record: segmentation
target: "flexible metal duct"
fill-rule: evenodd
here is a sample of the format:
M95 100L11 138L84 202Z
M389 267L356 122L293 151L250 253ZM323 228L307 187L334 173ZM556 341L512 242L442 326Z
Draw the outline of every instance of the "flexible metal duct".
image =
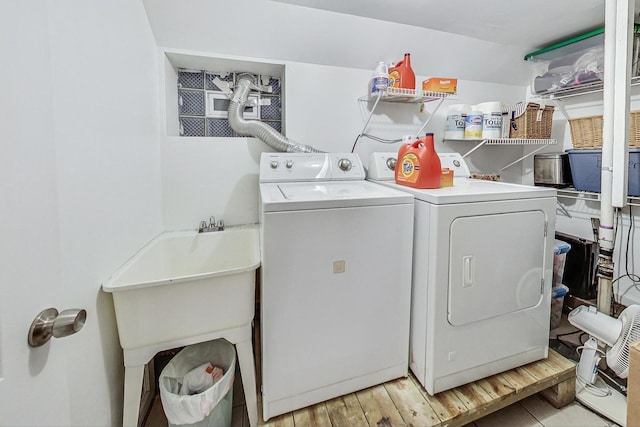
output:
M231 127L237 134L252 136L258 138L277 151L290 152L317 153L321 151L307 145L299 144L294 141L287 138L265 123L255 120L245 120L243 117L244 108L249 96L250 91L252 87L258 89L254 82L254 78L249 74L240 74L238 82L232 96L228 111L228 120Z

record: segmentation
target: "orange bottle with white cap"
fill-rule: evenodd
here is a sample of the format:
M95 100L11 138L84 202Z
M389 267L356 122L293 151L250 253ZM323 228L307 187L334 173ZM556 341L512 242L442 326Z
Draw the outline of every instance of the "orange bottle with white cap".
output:
M399 184L422 189L432 189L439 188L442 172L440 159L435 150L433 134L429 132L424 139L417 140L412 144L408 146L403 145L399 151L398 158L395 170L395 181Z
M394 67L389 68L389 87L411 89L415 89L415 74L411 66L410 54L405 52L403 60L399 61Z

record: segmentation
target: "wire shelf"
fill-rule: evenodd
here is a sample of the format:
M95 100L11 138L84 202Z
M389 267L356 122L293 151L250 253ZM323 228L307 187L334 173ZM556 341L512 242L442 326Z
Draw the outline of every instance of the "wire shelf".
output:
M380 102L413 103L421 103L434 101L444 99L457 99L457 93L449 93L428 91L424 91L416 89L410 89L390 87L379 95L375 94L358 98L361 101L374 101L380 98Z
M598 93L603 91L603 81L597 81L599 82L588 83L558 90L553 92L537 94L542 99L547 99L551 100L556 99L561 99L594 93ZM633 87L640 85L640 76L631 78L630 84Z
M496 138L494 139L445 139L444 141L474 142L478 144L461 157L465 158L484 145L538 145L539 147L529 153L523 155L516 160L500 169L501 172L506 169L533 155L543 149L547 145L557 144L557 139L534 139L512 138Z
M601 193L577 190L572 187L567 188L557 189L557 197L559 198L579 200L599 202L601 201ZM627 196L627 204L633 206L640 206L640 197L636 196Z
M494 139L444 139L447 141L481 143L481 145L548 145L552 145L557 144L557 139L535 139L513 138L496 138Z

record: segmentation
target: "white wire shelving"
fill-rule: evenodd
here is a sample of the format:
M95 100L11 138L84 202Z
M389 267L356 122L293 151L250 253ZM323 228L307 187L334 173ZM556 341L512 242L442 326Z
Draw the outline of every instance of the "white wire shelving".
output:
M577 96L585 95L595 93L599 93L603 91L603 81L598 81L596 82L588 83L565 88L551 92L536 94L542 99L555 100L559 100ZM640 76L630 78L630 83L631 87L638 86L640 85Z
M576 190L573 186L568 188L557 189L557 196L558 198L579 200L597 202L599 203L601 200L601 194L596 192L592 192L580 190ZM636 196L627 196L627 204L638 207L640 204L640 197Z
M535 139L513 138L495 138L493 139L445 139L445 141L460 142L467 142L476 143L478 144L461 157L465 158L484 145L539 145L540 147L526 154L509 164L500 169L500 172L537 153L548 145L558 144L556 139Z

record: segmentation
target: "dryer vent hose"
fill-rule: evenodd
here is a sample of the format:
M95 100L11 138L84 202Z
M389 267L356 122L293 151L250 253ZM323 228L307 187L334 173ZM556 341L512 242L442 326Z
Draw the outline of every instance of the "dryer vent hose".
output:
M258 120L245 120L243 117L244 108L249 96L251 88L257 88L254 82L254 77L249 74L240 74L238 82L232 96L228 111L228 118L231 128L239 134L258 138L277 151L286 152L320 153L321 151L309 146L297 143L292 140L287 138L268 125Z

